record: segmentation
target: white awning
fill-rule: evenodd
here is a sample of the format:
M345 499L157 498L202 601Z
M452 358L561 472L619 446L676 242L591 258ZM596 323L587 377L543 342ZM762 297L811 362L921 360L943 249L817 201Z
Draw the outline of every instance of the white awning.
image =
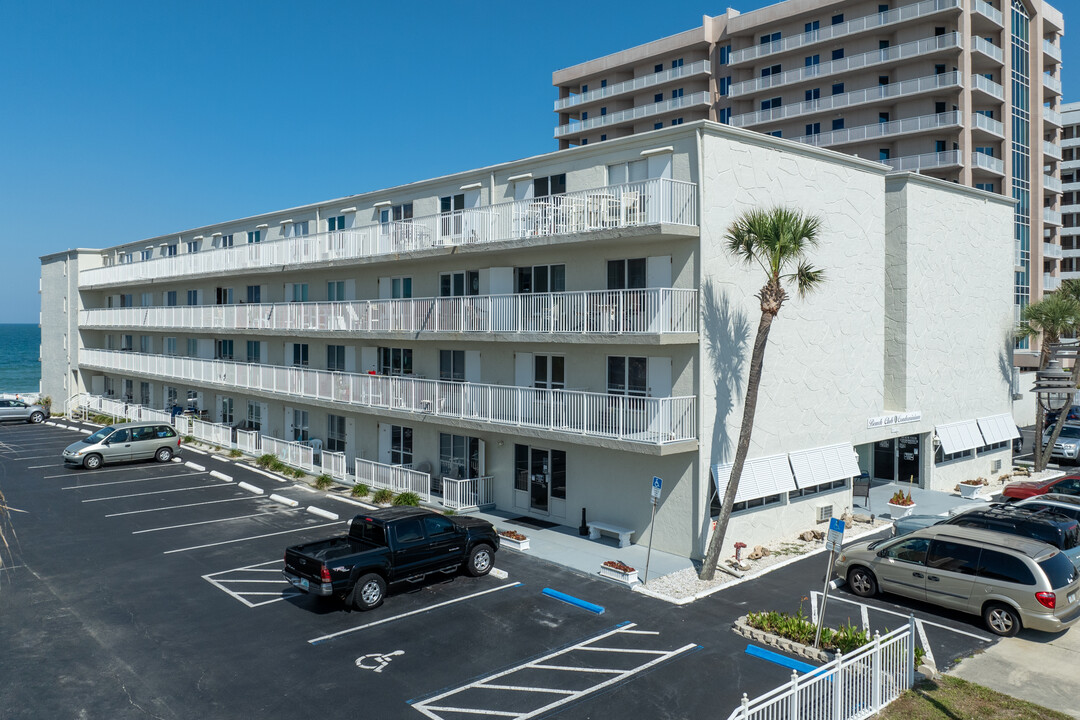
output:
M849 442L801 451L792 452L789 456L795 479L799 488L803 489L834 481L856 477L862 473L858 465L856 452Z
M935 430L941 443L942 450L948 455L982 446L984 442L978 424L974 419L960 422L936 426Z
M1021 436L1011 414L1002 414L977 419L977 423L987 445L1003 442L1008 442Z
M736 497L734 502L741 502L795 490L795 483L786 454L752 459L745 462ZM727 487L733 463L724 463L713 466L713 476L719 497L722 499Z

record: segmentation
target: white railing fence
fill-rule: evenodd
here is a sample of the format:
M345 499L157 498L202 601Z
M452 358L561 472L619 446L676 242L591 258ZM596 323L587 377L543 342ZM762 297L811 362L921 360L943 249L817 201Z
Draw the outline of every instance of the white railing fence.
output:
M479 509L495 505L494 498L494 478L490 476L467 479L457 479L443 478L442 482L443 504L448 508L459 511Z
M261 437L258 431L252 431L236 430L236 447L242 452L249 455L256 456L261 454Z
M228 425L213 423L197 419L191 419L191 434L197 439L203 442L220 447L227 448L232 448L232 428Z
M914 618L910 617L907 625L896 629L883 636L876 634L871 642L846 656L838 653L834 660L807 674L800 676L793 671L791 681L769 692L751 700L744 695L740 706L730 714L728 720L849 720L873 716L914 684L914 654L916 639Z
M419 496L424 502L431 502L431 478L429 473L414 470L407 466L386 464L360 458L355 458L355 481L377 489L388 489L395 493L412 492Z
M261 449L263 454L272 454L283 463L292 467L301 469L309 473L313 473L315 468L312 447L296 442L282 440L263 435L261 439Z
M327 474L336 479L347 481L348 477L346 458L344 453L323 450L321 453L320 462L322 473Z

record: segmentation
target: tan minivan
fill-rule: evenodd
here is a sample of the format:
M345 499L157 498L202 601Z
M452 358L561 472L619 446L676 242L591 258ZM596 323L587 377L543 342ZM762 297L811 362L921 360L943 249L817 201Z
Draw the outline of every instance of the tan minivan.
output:
M933 525L896 538L855 544L842 550L835 565L837 575L846 579L850 590L860 597L873 596L880 590L960 611L980 615L991 632L1004 636L1014 635L1023 627L1050 632L1063 631L1080 620L1080 580L1077 569L1066 555L1050 544L1028 538L988 530L950 525Z
M113 426L107 426L67 447L63 452L64 463L80 465L91 470L99 468L102 464L135 460L155 459L160 462L167 462L180 451L180 436L172 426L162 423L131 423Z

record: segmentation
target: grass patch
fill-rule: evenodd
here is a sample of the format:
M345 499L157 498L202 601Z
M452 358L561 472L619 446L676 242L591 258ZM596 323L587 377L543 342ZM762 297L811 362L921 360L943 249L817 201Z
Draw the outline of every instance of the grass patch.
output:
M989 689L951 676L942 676L935 681L923 680L891 704L878 716L884 720L952 720L968 718L982 720L1069 720L1070 716Z
M785 542L780 544L780 547L771 551L771 554L780 556L799 555L805 552L804 546L796 543Z
M241 457L243 453L238 449L230 449L229 457L233 458L237 458Z

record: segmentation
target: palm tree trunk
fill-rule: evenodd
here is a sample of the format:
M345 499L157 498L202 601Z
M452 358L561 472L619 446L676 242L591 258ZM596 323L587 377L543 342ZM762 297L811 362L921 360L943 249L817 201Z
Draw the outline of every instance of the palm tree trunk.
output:
M767 339L775 313L763 311L759 324L752 353L740 433L733 465L728 482L716 528L712 535L699 577L702 580L712 580L715 574L720 552L725 536L749 447L753 425Z

